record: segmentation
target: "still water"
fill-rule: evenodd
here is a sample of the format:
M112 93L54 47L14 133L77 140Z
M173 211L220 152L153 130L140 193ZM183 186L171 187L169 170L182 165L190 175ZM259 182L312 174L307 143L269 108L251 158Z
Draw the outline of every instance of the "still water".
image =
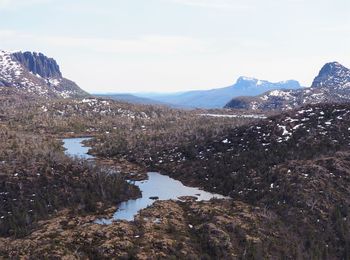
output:
M138 212L138 211L147 207L153 204L155 200L151 199L151 197L158 197L159 200L171 200L169 199L177 200L183 196L192 196L197 198L197 200L209 200L213 198L224 198L223 196L206 192L197 188L188 187L183 185L181 182L159 173L153 172L148 172L148 180L135 182L135 185L139 187L142 193L142 198L131 200L121 203L118 209L115 213L112 219L102 219L97 221L97 223L104 224L108 224L115 220L126 220L131 221Z
M196 197L198 201L209 200L216 197L220 199L227 198L221 195L206 192L197 188L189 187L182 184L181 182L156 172L148 172L148 180L132 182L134 184L139 187L142 193L142 197L135 200L130 200L121 203L111 219L101 219L96 221L96 223L103 224L109 224L117 220L125 220L132 221L139 210L143 209L153 204L155 198L161 200L179 200L180 197L185 196L191 196ZM64 139L64 146L66 154L70 156L76 156L81 158L90 159L94 157L87 154L89 148L83 146L82 142L89 138L75 138L73 139Z
M66 149L64 153L72 157L77 157L83 159L93 159L93 156L87 154L89 150L89 147L84 146L82 143L83 142L90 139L91 138L70 138L66 139L63 139L64 145L63 143L63 147Z

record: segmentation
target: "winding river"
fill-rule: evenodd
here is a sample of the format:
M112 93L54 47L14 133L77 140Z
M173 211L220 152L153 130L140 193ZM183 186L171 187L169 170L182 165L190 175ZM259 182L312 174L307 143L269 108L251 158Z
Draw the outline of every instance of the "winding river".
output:
M121 203L111 219L100 219L96 221L96 223L103 224L109 224L117 220L123 220L132 221L139 210L143 209L153 204L156 199L163 200L180 200L181 197L190 196L197 198L197 200L202 201L209 200L213 198L218 198L220 199L227 198L221 195L206 192L197 188L189 187L182 184L181 182L156 172L148 172L148 180L132 182L137 186L138 186L142 193L142 197L137 199L132 199ZM87 154L89 147L85 147L82 143L90 138L71 138L69 139L63 139L65 151L66 154L70 156L86 159L93 159L93 156Z

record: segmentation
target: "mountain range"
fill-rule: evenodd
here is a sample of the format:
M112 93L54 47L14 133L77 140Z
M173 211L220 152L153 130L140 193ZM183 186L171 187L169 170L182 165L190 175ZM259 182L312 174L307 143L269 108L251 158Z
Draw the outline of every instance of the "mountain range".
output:
M350 101L350 70L337 62L331 62L324 65L310 87L302 88L298 81L291 80L274 83L247 77L240 77L233 86L208 90L202 90L168 94L151 93L127 94L101 94L97 96L139 104L150 104L165 105L177 108L202 108L206 109L225 108L256 110L286 110L296 108L306 104L329 103L342 103ZM89 96L89 94L80 88L77 84L63 76L57 62L41 53L31 52L9 52L0 50L0 93L2 97L13 94L26 97L39 98L79 98Z
M135 94L135 95L167 104L171 104L178 107L191 108L204 108L208 109L219 108L223 108L232 98L244 95L247 96L253 96L258 95L270 90L281 89L300 89L301 87L298 81L292 80L285 81L274 83L268 81L247 77L239 77L235 84L227 87L208 90L200 90L169 94Z
M88 94L80 88L77 84L70 80L63 77L58 64L54 59L48 57L41 53L31 52L9 52L0 50L0 94L15 94L27 96L47 98L74 98L87 96Z
M245 96L232 99L226 106L226 108L261 110L273 110L271 109L285 110L292 109L306 104L329 103L340 103L349 102L350 98L350 70L337 62L331 62L324 65L310 87L308 88L293 90L294 89L286 90L273 90L254 97Z

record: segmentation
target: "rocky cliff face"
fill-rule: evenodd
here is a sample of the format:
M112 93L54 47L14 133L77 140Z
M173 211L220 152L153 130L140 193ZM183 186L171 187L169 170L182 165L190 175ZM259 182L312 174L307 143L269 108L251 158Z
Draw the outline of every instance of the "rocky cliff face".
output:
M24 66L31 72L35 75L38 75L44 78L61 77L62 77L59 66L55 60L47 57L41 53L31 52L17 52L11 54Z
M312 86L308 88L296 90L278 90L270 91L255 97L242 97L233 99L225 106L228 108L234 108L241 109L239 108L258 110L272 110L270 109L286 110L295 108L305 104L330 103L345 103L350 102L350 70L337 62L332 62L324 65L317 76L314 80Z
M84 91L75 83L63 77L58 64L54 59L46 57L43 53L21 52L12 53L0 50L0 93L12 93L26 96L50 98L74 98L87 96L88 94Z
M350 89L350 70L337 62L331 62L333 63L328 63L320 70L319 74L314 80L312 86L312 88L320 88L324 87L333 88L337 88L345 86L349 86Z

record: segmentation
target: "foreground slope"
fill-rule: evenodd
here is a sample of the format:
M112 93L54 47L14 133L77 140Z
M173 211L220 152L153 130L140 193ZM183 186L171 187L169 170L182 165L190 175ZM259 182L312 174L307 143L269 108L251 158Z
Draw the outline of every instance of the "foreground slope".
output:
M320 71L318 75L314 80L312 85L310 88L295 90L274 90L255 97L241 97L232 99L226 106L228 108L262 110L274 110L272 109L283 110L292 109L306 104L329 103L342 103L350 101L350 70L337 62L326 63Z
M279 115L245 126L229 129L205 140L195 139L186 143L168 148L140 158L140 154L134 155L132 150L128 156L129 160L133 160L145 165L150 169L164 172L189 184L200 186L207 190L226 195L255 207L266 209L266 214L277 221L280 228L287 225L291 243L298 241L300 247L294 255L286 254L292 259L300 257L304 259L313 259L328 258L345 259L349 256L350 224L348 216L350 201L350 134L350 105L321 104L311 105ZM272 231L268 225L259 228ZM108 139L109 146L112 140Z
M303 246L288 233L288 227L281 225L280 221L274 217L273 212L262 208L253 207L238 201L214 201L205 202L194 202L158 201L149 208L142 210L133 222L115 222L110 225L100 225L93 223L93 218L68 215L61 212L53 219L42 223L43 227L40 231L36 231L26 238L16 241L0 238L0 256L16 258L25 258L29 256L33 258L76 259L263 259L294 259L302 257Z
M40 221L51 218L58 211L64 209L70 209L77 215L92 214L96 213L103 207L109 207L128 198L137 196L138 192L125 181L120 174L112 175L104 169L79 160L72 159L63 154L60 143L53 139L33 134L10 130L7 126L1 126L0 132L0 237L24 237L40 226Z
M3 127L0 133L0 170L0 258L30 258L108 259L113 258L130 259L144 259L158 257L174 257L183 258L216 255L221 258L231 254L237 250L237 254L247 249L251 255L255 250L251 244L257 235L252 220L248 226L242 223L235 236L243 241L232 246L227 243L226 225L230 221L240 222L245 216L235 216L240 210L252 215L250 219L266 219L259 215L248 205L238 203L235 209L226 210L227 205L220 202L194 204L190 201L185 203L167 201L143 212L135 222L118 222L103 226L94 223L100 214L111 216L118 202L139 196L138 191L124 180L129 175L145 172L134 167L125 158L114 160L101 156L98 161L107 168L68 158L64 155L56 138L64 136L96 136L95 141L100 142L106 136L114 140L108 151L118 152L128 148L126 144L120 137L124 137L133 142L138 142L141 154L143 145L154 148L154 152L167 145L186 142L195 138L204 138L215 135L227 127L231 127L255 120L251 119L214 118L200 116L191 111L176 110L163 107L134 105L108 100L92 98L74 100L68 99L39 100L17 103L0 103L0 122ZM217 223L216 219L223 214L223 210L230 215L227 220ZM217 235L202 237L208 230L213 233L221 232ZM209 221L207 212L215 208L215 213ZM211 125L217 125L218 129L213 129Z
M348 215L350 174L350 154L349 149L350 109L349 105L312 105L262 120L197 116L195 111L182 111L161 107L139 106L102 99L87 98L79 100L68 100L64 99L23 103L14 107L1 103L1 123L6 127L0 136L2 143L0 184L5 192L1 194L1 218L0 258L34 258L49 257L78 259L85 258L105 259L109 258L134 259L166 258L195 259L347 259L349 255L349 219ZM99 170L79 161L72 161L59 151L58 143L49 136L59 137L63 135L94 135L94 153L120 173L139 173L129 166L130 161L145 166L150 170L158 170L196 186L230 196L231 200L216 200L207 202L181 201L160 201L139 213L134 222L116 222L106 226L95 224L96 214L112 215L116 207L106 211L106 207L137 194L123 179L115 179L109 174L103 178L96 177Z

